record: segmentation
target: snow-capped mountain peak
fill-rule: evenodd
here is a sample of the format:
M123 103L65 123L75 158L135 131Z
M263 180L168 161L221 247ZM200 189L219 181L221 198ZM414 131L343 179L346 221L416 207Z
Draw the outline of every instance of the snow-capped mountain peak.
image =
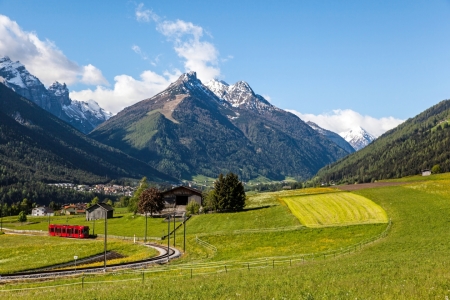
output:
M218 98L223 100L227 102L233 106L233 107L247 109L260 112L277 109L272 105L263 97L254 93L254 92L248 83L244 81L239 81L232 85L228 85L226 82L215 80L211 80L205 86L214 93Z
M346 141L350 143L354 149L358 151L366 146L376 139L376 137L371 134L361 127L357 127L353 128L345 132L340 133L339 135L343 137Z
M69 90L65 83L54 82L47 90L38 78L28 72L25 67L19 61L13 62L8 56L0 57L0 81L18 94L32 101L42 108L48 111L76 128L82 132L87 133L91 131L97 126L111 117L111 113L105 111L94 101L83 102L79 101L72 101L69 96Z

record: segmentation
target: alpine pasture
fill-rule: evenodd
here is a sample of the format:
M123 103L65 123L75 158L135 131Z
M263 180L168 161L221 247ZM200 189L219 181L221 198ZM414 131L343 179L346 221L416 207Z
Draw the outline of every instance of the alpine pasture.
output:
M352 193L373 201L383 209L392 221L386 236L367 244L362 242L385 231L388 225L384 223L329 227L310 228L304 227L279 198L308 194L307 190L252 195L249 200L249 209L239 213L217 214L217 225L211 218L215 215L201 215L193 217L187 224L187 255L167 266L132 272L111 273L89 277L81 290L81 278L57 279L53 281L12 283L0 286L2 299L58 299L62 296L73 299L140 299L144 298L161 299L175 298L184 299L380 299L444 299L450 295L450 278L448 256L450 249L449 215L450 205L450 174L402 185L359 190ZM358 245L358 240L361 246L347 252L336 251L337 255L317 255L308 260L295 259L310 252L325 253L343 248L347 245ZM216 251L205 248L195 242L196 236L215 247ZM176 243L179 248L182 244L182 230L177 232ZM315 193L322 193L327 190L316 189ZM76 285L55 287L63 284L72 284ZM39 289L22 290L31 287ZM23 289L15 291L2 290Z

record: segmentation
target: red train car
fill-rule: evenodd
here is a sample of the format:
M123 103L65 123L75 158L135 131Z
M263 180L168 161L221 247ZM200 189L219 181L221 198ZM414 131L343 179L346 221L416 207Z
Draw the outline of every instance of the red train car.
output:
M66 225L50 224L48 228L49 232L49 235L54 236L66 237L73 238L89 238L89 226L70 225Z

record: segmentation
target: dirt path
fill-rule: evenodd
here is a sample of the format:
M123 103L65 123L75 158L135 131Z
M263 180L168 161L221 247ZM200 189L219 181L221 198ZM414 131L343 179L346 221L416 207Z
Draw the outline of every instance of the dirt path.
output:
M376 182L374 183L352 184L347 185L335 186L335 188L345 191L352 191L364 189L381 187L390 186L396 186L401 185L408 184L408 182Z

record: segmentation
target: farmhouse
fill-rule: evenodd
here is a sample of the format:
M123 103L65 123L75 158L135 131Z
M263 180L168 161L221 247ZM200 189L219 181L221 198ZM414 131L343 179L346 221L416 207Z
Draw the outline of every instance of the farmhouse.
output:
M54 212L51 208L43 206L44 207L37 207L32 209L32 216L54 216Z
M164 192L162 194L164 198L166 210L172 208L179 212L183 212L186 211L186 205L192 201L197 202L201 207L202 203L202 192L196 189L184 186L180 186Z
M105 203L98 203L86 209L86 219L87 221L100 219L104 219L106 213L106 218L109 219L109 218L113 218L113 208L109 205Z

